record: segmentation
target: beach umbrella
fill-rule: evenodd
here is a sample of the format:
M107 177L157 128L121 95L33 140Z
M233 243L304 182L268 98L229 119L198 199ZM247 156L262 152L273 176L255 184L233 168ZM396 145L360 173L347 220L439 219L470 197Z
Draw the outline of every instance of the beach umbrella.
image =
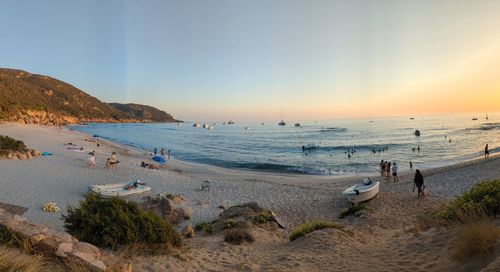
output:
M153 160L159 163L166 163L166 161L163 157L159 156L156 156L152 158Z

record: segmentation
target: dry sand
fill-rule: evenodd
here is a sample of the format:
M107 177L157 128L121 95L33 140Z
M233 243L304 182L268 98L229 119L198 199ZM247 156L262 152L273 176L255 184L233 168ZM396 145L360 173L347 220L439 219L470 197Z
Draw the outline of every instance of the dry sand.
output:
M291 227L313 219L337 220L341 209L347 206L341 194L342 190L358 181L361 177L337 177L267 173L233 170L172 160L161 170L149 170L139 166L141 161L150 162L150 156L138 151L105 141L98 148L95 143L86 141L88 135L66 129L59 133L57 128L11 124L0 124L0 135L7 135L24 141L29 147L42 151L54 152L54 156L40 157L26 161L0 160L0 201L30 208L25 216L32 220L49 226L57 230L64 229L60 213L44 213L41 206L46 202L55 201L63 212L67 205L77 205L89 185L129 181L140 179L152 186L152 193L164 192L183 195L194 211L191 224L215 220L221 211L218 206L229 206L255 200L263 206L273 210ZM188 241L180 256L138 257L134 260L135 271L233 271L237 270L254 271L478 271L492 261L497 254L467 266L449 259L455 230L448 230L432 228L417 235L409 231L421 216L480 181L500 178L500 158L492 155L489 160L479 159L450 166L422 171L429 194L425 199L417 199L412 190L413 172L401 173L401 182L395 184L375 175L372 180L381 180L380 194L367 204L373 211L361 217L339 220L353 231L353 236L332 229L318 231L292 242L288 242L288 230L272 231L253 229L256 243L237 246L225 244L219 235L206 236L197 234L196 238ZM63 144L69 142L97 152L97 165L96 169L85 167L88 153L69 150ZM120 163L116 169L104 170L104 161L113 151L117 151ZM199 190L202 180L212 181L210 192Z

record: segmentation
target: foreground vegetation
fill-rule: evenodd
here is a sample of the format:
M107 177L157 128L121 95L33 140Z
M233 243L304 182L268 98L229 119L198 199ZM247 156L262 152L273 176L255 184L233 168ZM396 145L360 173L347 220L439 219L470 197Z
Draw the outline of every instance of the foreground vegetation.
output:
M493 220L500 211L500 180L481 182L475 185L469 190L456 198L437 213L438 217L446 220L451 223L458 223L459 231L456 241L452 258L458 260L464 261L476 256L482 256L494 251L500 239L500 229Z
M127 202L117 197L106 199L92 193L86 195L85 200L81 201L79 208L68 207L67 215L63 215L65 229L79 240L91 243L98 246L116 249L121 246L139 244L144 248L155 249L153 248L166 249L173 247L180 247L182 240L180 236L169 223L152 213L140 209L135 202Z
M467 214L472 214L477 211L480 210L484 211L488 216L494 216L500 212L500 180L495 180L493 181L486 181L478 183L472 187L469 191L465 192L450 203L441 211L437 214L441 217L450 220L460 220L460 214L466 213Z
M318 230L326 228L332 228L337 229L342 231L346 231L344 227L341 225L337 223L328 221L320 220L316 220L314 221L308 222L300 225L295 228L291 233L289 237L290 240L292 241L307 234L315 231Z

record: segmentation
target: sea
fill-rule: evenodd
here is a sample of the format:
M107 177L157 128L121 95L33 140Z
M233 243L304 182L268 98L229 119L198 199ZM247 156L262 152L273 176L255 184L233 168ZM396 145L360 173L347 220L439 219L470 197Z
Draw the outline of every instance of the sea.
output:
M123 144L136 149L152 151L163 147L171 150L173 159L237 169L320 175L343 176L377 173L381 160L396 162L400 171L409 170L411 161L414 168L423 169L449 165L483 156L485 144L489 144L490 154L500 152L500 113L489 114L487 120L484 113L427 116L328 120L287 121L287 126L278 126L279 120L262 122L239 122L235 119L235 125L224 122L205 122L214 129L194 127L192 122L178 123L143 123L135 124L113 123L95 123L73 126L71 128L94 136ZM316 148L302 150L302 146L313 146ZM415 130L420 130L420 136L415 136ZM294 123L299 123L301 127L296 127Z

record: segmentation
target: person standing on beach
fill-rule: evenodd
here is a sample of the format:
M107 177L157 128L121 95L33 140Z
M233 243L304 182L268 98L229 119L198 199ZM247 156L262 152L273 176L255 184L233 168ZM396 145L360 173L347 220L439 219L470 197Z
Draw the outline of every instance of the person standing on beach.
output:
M171 149L168 149L167 156L168 156L168 160L172 159L171 158Z
M413 169L413 165L411 160L409 163L410 167L410 169Z
M155 146L154 153L155 157L157 154L157 148Z
M488 144L486 144L485 149L484 153L485 151L484 157L485 155L485 159L488 158L489 158L489 149Z
M416 186L418 189L418 196L416 197L425 196L424 189L425 189L423 176L422 175L418 168L415 173L414 182L414 190Z
M380 163L380 175L383 176L384 176L385 170L385 164L384 160L381 160Z
M398 171L398 165L397 167L396 162L393 162L392 170L392 174L394 181L395 182L399 182L399 179L397 171Z
M161 156L164 157L165 157L165 148L162 147L160 151Z
M386 176L389 177L389 181L390 179L391 167L391 163L392 162L388 161L386 167Z

